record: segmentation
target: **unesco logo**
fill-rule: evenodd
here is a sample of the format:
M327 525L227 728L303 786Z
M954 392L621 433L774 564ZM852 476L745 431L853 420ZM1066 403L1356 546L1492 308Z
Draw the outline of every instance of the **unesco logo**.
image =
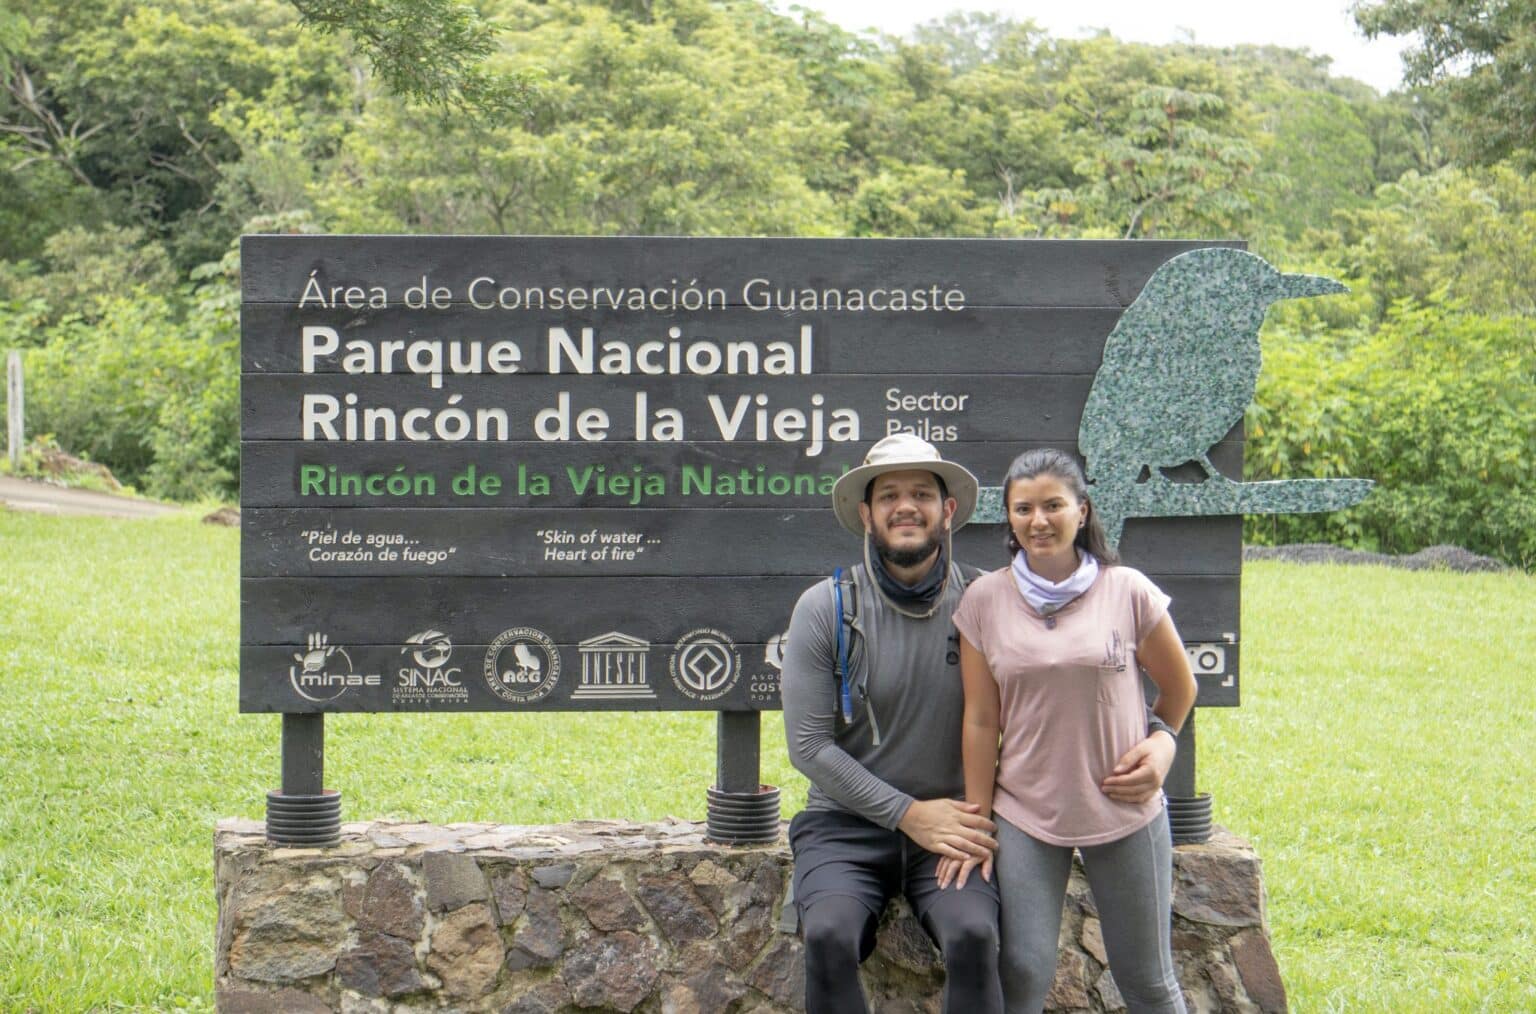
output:
M739 679L742 669L739 651L727 635L713 628L699 628L684 635L676 644L669 663L670 675L677 689L686 696L699 701L713 701L729 693Z
M553 690L560 676L561 662L558 649L552 640L542 632L532 628L520 627L502 631L488 648L485 658L483 673L490 690L500 699L517 704L533 703L547 697Z

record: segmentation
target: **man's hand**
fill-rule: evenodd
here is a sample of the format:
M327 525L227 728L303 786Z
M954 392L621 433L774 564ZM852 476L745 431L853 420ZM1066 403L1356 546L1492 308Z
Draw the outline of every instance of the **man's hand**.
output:
M961 860L974 856L978 860L988 859L997 846L992 834L997 828L991 820L981 815L979 805L948 799L913 801L897 826L921 847L942 857Z
M1176 754L1176 744L1172 738L1161 732L1153 732L1121 757L1110 776L1102 782L1101 789L1110 798L1121 802L1140 803L1150 800L1161 790L1163 782Z

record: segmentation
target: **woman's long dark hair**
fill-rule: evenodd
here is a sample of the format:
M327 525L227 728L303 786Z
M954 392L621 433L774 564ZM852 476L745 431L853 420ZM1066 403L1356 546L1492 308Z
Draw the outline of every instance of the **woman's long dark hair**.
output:
M1010 465L1003 482L1003 494L1006 530L1005 544L1011 559L1021 548L1012 528L1009 492L1014 481L1035 478L1043 474L1055 477L1068 487L1078 500L1088 505L1085 523L1076 534L1073 545L1094 555L1102 565L1111 566L1120 563L1117 552L1109 546L1097 513L1088 494L1086 478L1081 468L1073 457L1058 449L1044 448L1022 452Z

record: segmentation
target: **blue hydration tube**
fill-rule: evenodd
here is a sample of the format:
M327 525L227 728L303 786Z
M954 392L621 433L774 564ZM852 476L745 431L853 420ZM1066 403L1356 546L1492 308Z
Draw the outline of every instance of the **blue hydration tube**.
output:
M852 720L851 687L848 656L848 644L844 634L843 594L841 584L842 567L837 567L834 573L834 589L836 636L836 643L838 658L838 691L841 710L844 722L851 724Z

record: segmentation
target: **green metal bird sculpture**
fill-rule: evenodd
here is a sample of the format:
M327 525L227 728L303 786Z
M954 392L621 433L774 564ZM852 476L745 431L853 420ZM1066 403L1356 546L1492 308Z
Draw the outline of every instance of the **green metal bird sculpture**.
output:
M1258 256L1237 249L1207 248L1178 255L1159 267L1107 338L1102 361L1086 401L1078 440L1090 481L1116 487L1143 479L1161 480L1158 470L1195 461L1213 478L1218 474L1207 454L1240 421L1254 395L1261 364L1258 334L1268 308L1275 301L1348 291L1341 283L1319 276L1281 273Z
M1176 256L1159 267L1110 333L1080 420L1079 442L1093 502L1111 545L1118 545L1126 519L1331 511L1360 502L1373 485L1366 479L1296 479L1247 483L1221 474L1210 461L1210 451L1241 420L1254 395L1261 364L1258 332L1270 305L1280 300L1347 292L1344 285L1325 277L1279 272L1260 257L1232 248L1203 248ZM1001 487L983 488L972 521L1003 521ZM1195 461L1205 473L1201 482L1172 481L1160 471Z
M1245 482L1222 475L1210 461L1210 451L1241 420L1254 395L1262 361L1258 333L1269 306L1277 301L1346 292L1344 285L1322 276L1281 273L1258 256L1232 248L1207 248L1180 254L1158 268L1107 338L1102 360L1087 398L1079 430L1079 443L1096 508L1111 544L1118 544L1126 518L1310 512L1339 509L1361 501L1371 488L1369 480L1343 479ZM1196 461L1206 474L1201 482L1173 482L1161 470Z

